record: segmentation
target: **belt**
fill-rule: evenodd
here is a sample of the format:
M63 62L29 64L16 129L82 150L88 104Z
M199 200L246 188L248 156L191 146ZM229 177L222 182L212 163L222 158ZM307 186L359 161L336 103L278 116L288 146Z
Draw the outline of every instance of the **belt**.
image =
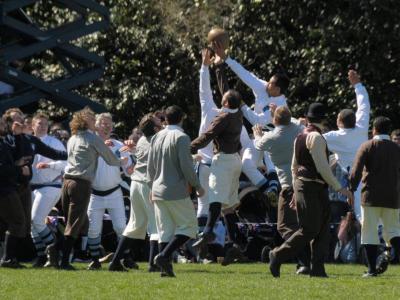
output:
M38 189L45 187L49 187L60 188L62 187L62 184L60 183L45 183L41 184L31 184L31 186L30 186L32 191Z
M120 185L117 186L108 190L102 191L97 190L93 189L92 190L92 194L93 194L97 196L105 196L109 195L120 188Z

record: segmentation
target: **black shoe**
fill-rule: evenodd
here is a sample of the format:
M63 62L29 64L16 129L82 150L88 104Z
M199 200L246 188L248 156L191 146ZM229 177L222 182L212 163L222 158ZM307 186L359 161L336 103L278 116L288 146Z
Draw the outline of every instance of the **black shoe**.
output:
M127 269L133 269L138 270L139 268L139 266L137 264L131 257L127 257L122 260L122 265Z
M385 251L385 252L378 256L376 266L376 274L383 274L388 268L388 267L390 260L390 254Z
M44 267L47 261L47 259L46 255L41 255L37 257L36 258L32 264L32 267L35 268L40 268Z
M109 265L108 270L114 272L128 272L128 270L124 268L124 267L119 261L117 262L111 262Z
M156 265L150 265L148 269L148 272L159 272L162 270Z
M100 260L94 260L88 265L87 270L100 270L102 267L100 262L98 261Z
M305 266L301 266L297 269L296 274L299 275L309 275L310 273L310 268Z
M365 272L362 276L362 278L364 278L377 277L377 273L371 273L367 271L368 272Z
M277 278L280 277L280 270L281 264L273 253L274 252L270 251L269 256L269 268L271 273L273 277Z
M206 232L208 233L203 232L202 234L201 232L199 239L195 242L193 243L192 247L199 252L198 253L198 254L201 259L204 259L206 256L208 252L208 243L214 240L215 238L215 234L212 232Z
M173 271L173 267L171 262L170 259L164 257L159 255L158 255L154 258L154 262L161 270L161 277L176 277Z
M70 271L74 271L77 269L70 264L68 263L66 264L60 264L59 267L60 270Z
M45 265L46 269L48 267L51 267L58 268L59 264L59 253L57 249L56 248L56 244L54 243L47 246L46 251L47 257L47 261Z
M226 251L226 254L222 262L221 263L222 266L226 266L236 261L240 261L243 257L243 255L239 247L235 245L234 245Z
M14 258L13 259L5 260L2 259L0 262L0 267L16 269L20 269L27 268L21 264Z

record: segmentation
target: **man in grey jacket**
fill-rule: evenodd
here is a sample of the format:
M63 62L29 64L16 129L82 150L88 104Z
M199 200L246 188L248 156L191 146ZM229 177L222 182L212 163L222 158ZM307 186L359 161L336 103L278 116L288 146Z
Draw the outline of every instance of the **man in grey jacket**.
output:
M159 235L159 253L155 258L155 262L162 270L161 276L175 277L171 261L172 253L191 238L196 238L197 229L197 221L194 207L190 198L189 187L189 183L197 192L197 194L200 198L204 193L194 169L193 161L190 151L190 137L184 133L182 127L184 116L182 109L177 106L171 106L166 109L166 116L167 126L152 138L148 157L147 178L152 185L150 197L154 204L157 230Z

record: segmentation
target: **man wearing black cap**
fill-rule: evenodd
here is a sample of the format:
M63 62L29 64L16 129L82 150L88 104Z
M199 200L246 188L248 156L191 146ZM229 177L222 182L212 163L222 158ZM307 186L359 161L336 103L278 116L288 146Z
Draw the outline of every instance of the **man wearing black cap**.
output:
M281 263L295 256L298 252L304 248L306 244L311 242L311 265L310 276L319 277L327 277L324 266L324 258L327 251L329 239L329 227L330 211L328 193L328 185L332 186L334 190L339 192L348 197L348 201L352 204L353 198L352 193L346 189L342 187L333 174L329 166L328 157L328 150L326 142L322 135L321 124L325 117L325 107L320 103L312 103L309 108L306 116L308 124L304 131L297 136L294 145L294 151L291 169L292 169L294 192L294 201L297 212L299 224L299 229L287 240L278 248L276 248L270 252L270 268L271 274L275 277L279 277Z

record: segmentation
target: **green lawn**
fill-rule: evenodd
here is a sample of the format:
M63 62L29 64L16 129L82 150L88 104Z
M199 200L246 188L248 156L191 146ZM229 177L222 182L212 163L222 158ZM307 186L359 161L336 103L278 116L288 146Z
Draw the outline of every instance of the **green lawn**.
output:
M364 279L360 277L366 267L358 265L327 265L327 271L331 278L325 279L318 279L294 275L294 265L283 265L281 279L274 279L267 271L267 265L260 264L238 264L222 267L218 265L176 264L174 266L177 278L160 278L159 273L146 273L146 264L140 264L140 270L127 273L113 273L106 271L85 271L86 264L75 264L81 271L72 272L51 270L34 270L29 268L25 270L16 270L0 269L0 299L33 299L37 300L46 299L323 299L400 299L400 266L390 266L388 271L380 277Z

